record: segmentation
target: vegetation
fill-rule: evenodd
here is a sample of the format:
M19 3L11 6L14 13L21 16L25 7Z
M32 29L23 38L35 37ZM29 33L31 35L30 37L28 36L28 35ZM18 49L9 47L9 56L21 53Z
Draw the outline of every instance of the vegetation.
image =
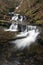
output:
M28 17L28 21L31 23L37 24L41 24L42 26L43 22L43 0L23 0L22 4L21 2L20 4L21 0L17 1L19 0L0 0L0 20L2 18L3 20L4 15L8 15L8 13L13 11L14 12L22 14L20 15L25 15L29 17L31 18L29 19ZM17 9L16 10L16 6L18 6L19 5L21 6ZM3 5L4 5L4 6L3 7Z
M24 15L28 17L28 21L26 21L30 23L28 24L32 23L33 24L43 25L43 0L23 0L23 1L20 5L21 0L0 0L0 65L43 65L43 28L41 27L39 27L41 31L40 30L41 34L40 32L39 37L41 39L36 40L35 44L37 45L34 45L34 44L27 48L24 48L26 49L19 51L21 50L17 50L16 51L15 46L14 44L10 44L9 42L10 40L15 38L15 36L19 33L17 32L9 32L3 31L3 27L5 30L5 27L8 28L10 27L8 26L12 24L9 24L9 20L10 16L9 18L8 13L13 11L17 13L21 13L19 14ZM19 5L21 6L17 9L16 10L16 6L18 6Z
M19 0L0 0L0 19L3 19L4 15L8 15L9 12L14 12L14 11L16 7L17 6L18 6L21 0L17 1Z
M38 24L43 24L43 1L41 0L25 0L27 1L23 0L23 2L19 8L17 8L19 9L15 11L18 13L23 14L30 17L32 19L30 20L29 18L29 22L33 23L34 21L35 25L37 23ZM38 23L38 22L39 22L40 23Z

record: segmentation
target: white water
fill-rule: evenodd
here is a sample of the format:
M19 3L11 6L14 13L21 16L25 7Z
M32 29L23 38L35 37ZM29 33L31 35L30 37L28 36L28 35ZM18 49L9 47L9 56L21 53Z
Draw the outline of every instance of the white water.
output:
M11 21L17 21L18 19L18 15L20 14L16 14L12 17Z
M18 20L21 21L21 24L23 20L23 16L20 17L22 18Z
M29 30L28 29L28 33L27 31L22 32L15 37L19 37L26 36L25 38L14 40L16 41L14 41L9 42L15 44L17 49L24 49L24 48L29 46L36 41L36 39L39 33L38 29L36 29L36 26L31 27L33 26L28 26L33 29Z
M12 23L10 27L8 28L10 29L4 29L4 31L15 31L13 32L18 31L17 27L18 29L18 25L13 23Z
M10 21L15 21L18 22L16 21L22 22L23 20L23 16L22 16L19 14L14 14L14 15ZM20 15L20 19L19 20L18 15Z
M17 39L17 37L20 38L13 41L9 42L15 44L17 49L23 49L28 46L31 46L29 45L35 42L37 37L39 33L38 28L37 30L36 26L27 25L26 29L22 32L22 30L21 31L16 37ZM20 20L22 24L23 16L19 16L22 18L18 19L18 15L20 14L14 14L16 15L12 17L12 22L14 19L17 23L17 24L12 23L10 27L8 28L10 29L4 29L4 31L15 31L13 32L18 31L18 24L17 26L19 20L20 23ZM19 39L21 38L19 37L25 37L23 38ZM24 28L20 28L22 29Z

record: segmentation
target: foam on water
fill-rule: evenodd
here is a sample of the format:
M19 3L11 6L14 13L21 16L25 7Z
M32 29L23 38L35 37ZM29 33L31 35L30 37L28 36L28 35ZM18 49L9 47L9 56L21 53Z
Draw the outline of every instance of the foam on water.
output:
M16 14L12 17L11 21L17 21L18 19L18 15L20 14Z
M18 20L21 21L21 24L23 20L23 16L19 16L22 18Z
M23 31L21 30L20 34L17 35L16 38L19 37L23 37L25 38L20 38L10 42L11 43L15 44L17 49L21 49L19 48L23 49L28 46L30 46L31 43L32 45L33 41L34 43L39 33L38 28L37 30L36 26L27 25L25 31L21 25L21 29L23 29ZM10 27L8 28L10 29L4 29L4 31L18 31L18 24L17 26L18 22L17 24L12 23ZM23 16L20 15L20 19L18 16L20 14L15 14L12 18L12 22L14 19L17 23L17 20L22 23L23 21Z
M17 24L13 24L13 22L10 27L8 28L10 29L4 29L4 31L18 31L17 27L19 26Z
M27 37L21 39L17 39L14 41L9 42L15 44L17 49L23 49L28 46L30 46L31 43L32 45L33 41L34 43L39 33L38 29L30 29L32 30L28 30L28 32L23 32L16 36L17 37L18 37L22 36L20 37L25 36ZM36 26L33 27L36 28ZM32 27L32 26L31 25L31 27Z
M19 14L14 14L14 16L12 17L10 21L14 21L18 22L18 21L22 23L24 17L26 20L26 17ZM19 17L20 17L20 18L19 19Z

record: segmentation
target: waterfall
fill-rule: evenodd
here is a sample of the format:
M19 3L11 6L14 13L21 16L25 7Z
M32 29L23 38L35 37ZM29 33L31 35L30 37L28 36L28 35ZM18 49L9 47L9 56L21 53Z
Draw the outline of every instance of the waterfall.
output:
M16 35L16 40L10 41L10 43L17 45L15 47L18 49L24 49L26 47L31 46L29 45L35 42L38 35L40 33L38 29L37 30L37 26L27 25L23 25L23 24L22 21L23 23L23 16L19 15L20 14L15 14L12 18L11 20L14 21L16 21L16 23L12 23L10 27L8 28L10 29L4 29L4 31L19 31L20 33ZM21 23L22 23L21 25L20 23ZM25 23L25 22L24 21L24 23Z
M21 24L23 20L23 18L24 17L19 14L14 14L14 15L10 21L14 21L18 22L18 20Z
M10 27L8 28L10 29L4 29L4 31L18 31L18 25L13 23L12 23Z
M18 19L18 15L20 14L14 14L14 15L11 20L12 21L17 21Z
M35 27L37 26L28 26L28 31L24 30L26 31L22 32L15 37L19 37L26 36L25 38L22 38L14 40L9 43L11 43L16 45L16 49L24 49L24 48L29 46L36 41L36 39L39 33L39 30ZM30 29L29 30L29 28L30 28Z

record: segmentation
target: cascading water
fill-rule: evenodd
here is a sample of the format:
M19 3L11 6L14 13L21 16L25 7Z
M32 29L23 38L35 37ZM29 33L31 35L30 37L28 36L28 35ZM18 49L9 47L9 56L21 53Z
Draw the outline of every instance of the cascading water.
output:
M19 14L14 14L14 15L10 21L17 21L15 22L19 21L22 22L23 20L23 16L22 16Z
M19 27L17 26L19 25L12 23L10 27L8 28L10 29L4 29L4 31L18 31L17 27Z
M14 14L14 15L11 20L11 21L15 21L13 20L17 21L18 19L18 15L20 14Z
M19 26L16 24L21 23L22 25L23 20L25 17L26 16L22 16L19 14L14 14L14 15L10 21L14 22L15 23L12 23L10 27L8 28L10 29L4 29L4 31L18 31L17 27ZM16 21L17 22L15 22L15 21ZM21 27L21 29L22 29L22 28Z
M15 44L17 49L24 49L26 47L30 46L30 44L34 43L39 33L39 30L35 28L37 27L35 26L28 26L28 31L24 30L26 31L22 32L18 35L15 37L23 37L24 36L26 38L22 38L14 40L9 43L11 43ZM30 27L30 31L29 29Z
M10 29L5 29L5 31L17 31L21 32L17 35L16 36L17 39L9 42L12 43L16 45L15 47L18 49L21 49L19 48L23 49L28 46L30 46L30 44L34 43L39 33L39 31L36 26L27 25L25 26L21 24L20 23L18 27L18 23L18 22L22 23L23 21L23 17L18 14L16 14L13 18L12 16L12 20L16 21L17 23L16 25L16 23L12 23L10 27L8 28Z

